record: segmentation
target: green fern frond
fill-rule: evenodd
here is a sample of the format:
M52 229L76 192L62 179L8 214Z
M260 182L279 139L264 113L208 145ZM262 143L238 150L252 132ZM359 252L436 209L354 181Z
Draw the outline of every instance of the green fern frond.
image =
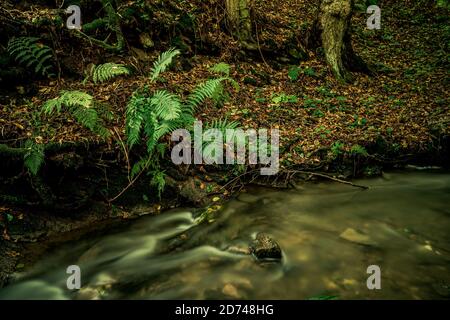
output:
M131 98L127 105L126 112L126 130L127 140L130 147L134 146L138 142L140 138L141 129L144 122L144 116L147 102L147 98L136 92L135 92Z
M97 111L94 109L90 108L86 108L82 106L78 106L72 108L71 112L76 120L81 124L92 131L97 133L98 125L99 120Z
M166 183L165 176L166 178L166 174L163 171L157 170L154 171L150 173L153 175L151 182L151 185L157 188L158 198L161 199L161 195L165 188Z
M81 106L85 108L93 108L95 101L93 97L85 92L79 91L73 90L75 91L64 91L60 92L62 93L59 99L60 99L61 104L65 105L69 107Z
M185 111L193 113L196 108L208 98L212 98L221 87L223 81L228 78L218 78L216 79L211 79L197 86L187 99L187 106L186 104L187 110Z
M181 53L178 49L172 48L162 53L154 63L153 67L151 71L150 80L154 82L157 78L158 80L159 75L167 69L170 65L175 57Z
M111 133L102 125L101 120L97 111L95 108L95 99L90 95L84 92L78 91L62 91L60 97L49 100L42 105L42 110L45 114L50 115L55 111L59 114L62 110L62 106L66 107L68 112L81 124L95 133L106 138Z
M43 104L42 109L43 112L48 115L51 115L55 110L56 108L57 113L60 113L61 111L62 106L61 102L59 98L55 98L47 101Z
M144 170L145 170L149 163L149 159L147 158L141 158L139 161L134 164L131 170L130 175L132 179L136 177L138 174Z
M223 62L220 62L209 69L211 72L224 75L228 77L230 74L231 69L230 65Z
M180 122L178 121L163 121L163 122L156 126L155 129L154 135L155 139L159 140L159 139L167 134L172 132L180 128Z
M25 144L25 149L26 147L27 151L24 156L24 163L25 167L29 170L31 174L36 175L44 162L45 155L44 154L44 146L41 144L37 144L33 141L31 140L27 140Z
M158 141L158 140L155 136L155 131L159 124L158 120L154 112L148 111L147 111L145 115L144 132L147 139L146 141L147 145L147 152L151 155L153 151Z
M92 79L95 84L104 82L121 75L129 75L130 73L129 69L125 66L121 64L111 63L107 63L96 66L94 66L91 70L92 75Z
M156 116L164 120L172 120L178 118L181 112L181 108L182 104L178 96L174 94L168 92L164 90L160 90L155 92L155 93L150 100L152 106Z
M223 133L225 133L227 129L236 129L240 127L240 126L239 122L235 121L231 121L231 122L226 118L224 119L220 119L214 120L205 124L205 128L208 129L217 129L219 130Z
M34 73L43 75L44 76L52 76L51 70L53 65L52 63L53 55L53 50L47 46L37 42L40 38L32 37L21 37L17 38L12 38L8 43L7 50L10 55L14 57L17 62L24 65L28 68L34 67L33 69Z

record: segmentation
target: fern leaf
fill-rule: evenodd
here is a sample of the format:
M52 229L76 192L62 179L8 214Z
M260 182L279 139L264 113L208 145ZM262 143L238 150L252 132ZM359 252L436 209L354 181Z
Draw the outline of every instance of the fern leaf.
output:
M96 109L94 108L95 102L94 98L90 95L84 92L78 91L62 91L60 97L46 101L42 107L43 112L49 115L53 113L55 110L60 113L63 105L66 107L68 112L71 113L78 122L95 133L103 137L109 136L109 132L102 124Z
M166 182L165 178L166 176L164 172L159 170L156 170L151 173L153 176L151 181L151 185L157 188L158 198L161 199L161 195L165 188Z
M138 175L138 174L144 170L145 170L148 165L149 161L149 159L145 158L141 158L138 162L134 164L131 170L130 175L132 179Z
M170 65L175 57L181 53L178 49L172 48L162 53L158 58L156 62L155 62L151 71L150 80L154 82L157 78L158 80L159 75L167 69Z
M72 90L74 91L63 91L61 97L59 98L62 104L63 104L69 107L80 106L82 106L86 108L90 108L93 107L94 102L94 98L90 95L84 92L80 91Z
M230 75L230 71L231 69L230 65L223 62L222 62L215 65L209 69L211 72L224 75L228 77Z
M115 77L122 75L126 75L130 74L130 72L127 67L121 64L111 63L106 63L101 65L95 66L92 70L92 78L95 84L107 81Z
M187 99L187 105L188 109L192 112L202 103L208 98L212 98L215 94L220 88L222 82L227 78L220 78L216 79L211 79L197 86Z
M75 106L77 107L72 107L71 113L72 113L76 120L84 126L91 130L91 131L96 132L98 127L97 126L99 121L97 111L91 108L86 108L83 106Z
M127 105L126 114L126 130L127 140L130 147L131 147L137 143L140 137L141 128L144 121L145 106L147 99L144 97L136 93L135 92Z
M60 102L59 98L56 98L54 99L53 99L46 101L42 107L43 112L48 115L50 115L54 112L55 108L58 113L62 112L61 111L62 106L61 105L61 100Z
M227 118L223 119L214 120L210 123L206 123L205 126L206 129L217 129L221 131L223 133L225 133L227 129L236 129L240 127L240 126L239 122L235 121L233 121L229 122Z
M181 102L178 96L174 94L168 92L164 90L159 90L154 94L150 100L152 106L156 116L164 120L172 120L178 118L181 112Z
M34 143L32 140L27 140L25 146L28 150L24 156L24 163L25 167L29 170L31 174L36 175L38 172L44 161L44 147L43 145Z
M20 37L11 39L8 43L7 50L10 55L13 56L18 63L22 64L29 68L33 66L33 71L42 75L48 76L52 75L50 72L52 65L53 52L51 48L45 45L36 43L39 39L35 37Z

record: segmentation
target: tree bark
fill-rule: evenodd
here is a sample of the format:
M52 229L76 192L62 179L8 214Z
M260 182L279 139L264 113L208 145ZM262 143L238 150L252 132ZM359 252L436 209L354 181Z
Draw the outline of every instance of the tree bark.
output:
M244 46L249 47L254 47L252 36L252 22L251 18L250 11L247 0L225 0L227 20L230 27L232 33L237 36L239 40Z
M350 71L357 71L370 72L364 61L355 54L352 45L350 27L353 9L354 0L321 0L317 17L308 37L308 46L313 47L323 46L325 57L328 64L336 78L345 82L350 82L353 78Z

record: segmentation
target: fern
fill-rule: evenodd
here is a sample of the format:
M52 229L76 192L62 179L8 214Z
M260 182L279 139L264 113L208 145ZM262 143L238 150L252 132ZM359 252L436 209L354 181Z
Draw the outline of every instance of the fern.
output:
M226 77L216 79L211 79L197 86L184 102L177 94L162 90L158 90L151 94L145 89L136 91L128 102L126 110L126 128L127 142L130 148L139 143L143 135L145 138L148 158L142 158L131 168L131 177L134 178L145 170L151 170L153 176L152 185L156 185L159 197L165 186L165 175L160 169L160 159L164 156L165 144L160 142L163 137L179 128L191 129L195 120L194 111L205 99L213 98L218 91L223 90L222 82L230 79ZM154 64L150 78L153 82L168 68L174 57L180 53L177 49L171 49L161 54ZM224 132L228 129L233 129L239 125L235 122L229 122L225 119L212 122L206 125L210 128L217 128ZM223 64L213 69L220 73L229 74L229 69Z
M111 63L107 63L96 66L93 66L91 70L92 79L95 84L105 82L115 77L122 75L129 75L130 73L129 69L125 66L121 64Z
M161 195L165 188L166 183L165 176L166 176L164 172L162 171L156 170L152 172L152 176L153 175L151 182L151 185L156 187L157 188L158 198L161 199Z
M179 97L174 94L170 93L166 91L157 91L150 100L150 102L154 108L155 115L163 120L170 120L177 119L181 113L181 109L182 105Z
M171 48L160 55L157 60L154 64L152 69L151 72L150 78L152 82L158 79L159 75L167 69L170 65L175 57L181 53L178 49L172 48Z
M37 175L38 172L44 161L44 146L40 144L36 144L35 142L31 140L27 140L25 144L25 149L26 147L27 151L24 156L24 163L25 167L29 170L31 174L36 175Z
M188 108L189 112L193 112L199 105L207 99L213 97L221 87L223 81L228 78L218 78L216 79L211 79L197 86L187 99L187 103L186 107Z
M34 67L33 71L37 74L40 74L44 76L51 76L55 75L51 73L52 66L53 52L51 48L47 46L37 42L40 38L32 37L20 37L18 38L12 38L8 43L7 50L10 55L14 57L16 61L28 68Z
M56 111L57 113L61 113L63 106L66 107L68 112L76 119L76 121L100 136L105 137L109 136L109 131L102 125L101 120L95 107L95 101L93 97L85 92L77 91L62 91L60 97L49 100L42 106L42 109L45 114L50 115Z
M147 102L147 98L136 91L131 98L127 105L126 112L126 132L128 143L131 147L135 145L140 138L141 129L144 122L144 116Z
M240 127L240 124L236 121L231 121L231 122L226 118L224 119L213 120L211 123L206 123L205 126L206 129L217 129L221 131L225 137L226 130L231 129L236 129Z
M209 69L211 72L224 75L228 77L230 76L230 69L231 71L230 65L222 62L220 62Z

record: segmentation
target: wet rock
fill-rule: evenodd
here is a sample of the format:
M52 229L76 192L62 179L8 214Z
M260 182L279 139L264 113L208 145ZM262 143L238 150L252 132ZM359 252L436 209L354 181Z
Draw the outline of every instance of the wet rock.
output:
M371 240L369 236L363 233L352 228L347 228L345 231L340 234L340 238L341 238L350 242L356 243L362 245L371 246L375 246L376 244L375 242Z
M151 37L148 33L141 33L139 36L140 43L142 44L144 48L149 49L147 48L152 48L154 47L154 43Z
M263 233L258 233L255 239L250 247L251 253L259 260L273 259L274 260L281 260L282 256L282 252L280 247L277 242L267 235Z
M87 288L81 288L78 292L76 299L79 300L99 300L101 299L101 295L99 291L95 289L90 287L85 287Z
M241 297L238 292L237 288L232 284L228 283L229 284L226 284L222 290L222 293L226 295L227 296L238 299L242 298Z

